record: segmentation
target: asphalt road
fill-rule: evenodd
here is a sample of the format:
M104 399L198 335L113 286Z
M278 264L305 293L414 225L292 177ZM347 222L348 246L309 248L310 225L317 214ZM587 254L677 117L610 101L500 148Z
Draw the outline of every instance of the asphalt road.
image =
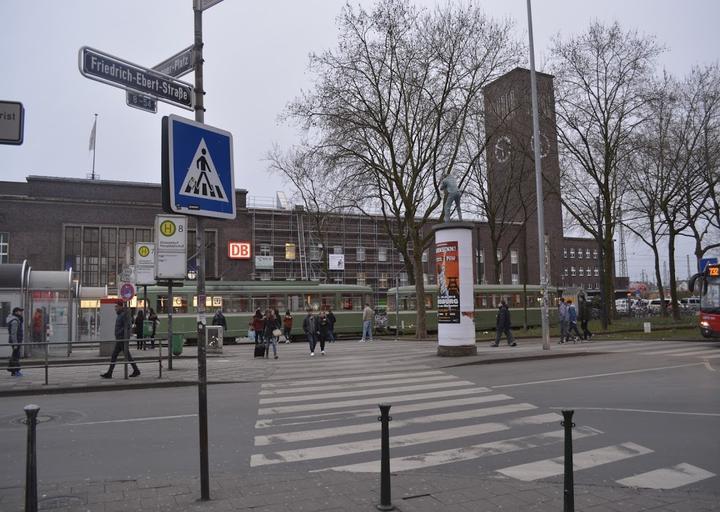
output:
M273 468L306 471L342 467L350 471L377 470L375 444L380 435L375 403L391 402L394 470L405 464L414 471L485 475L489 478L563 478L552 471L552 459L563 456L561 438L538 442L547 431L561 431L557 416L562 408L574 409L576 463L588 467L575 472L576 483L608 484L647 473L653 482L668 478L666 469L691 472L690 481L681 489L717 492L720 487L720 361L641 352L601 353L586 356L428 369L406 355L370 345L350 343L334 345L326 357L309 359L304 347L283 347L282 365L271 382L209 386L210 471L229 474L257 471L272 474ZM19 422L24 404L35 403L41 407L38 431L38 477L41 482L199 475L197 390L193 387L4 398L0 427L0 481L9 486L24 482L26 427ZM440 391L442 396L437 402L424 395ZM472 399L486 404L462 405Z

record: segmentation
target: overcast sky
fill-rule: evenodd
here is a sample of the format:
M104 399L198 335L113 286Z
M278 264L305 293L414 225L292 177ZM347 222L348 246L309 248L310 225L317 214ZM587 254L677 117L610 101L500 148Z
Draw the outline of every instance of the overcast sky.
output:
M85 178L92 169L92 154L88 149L94 113L98 114L95 172L103 179L160 183L161 116L173 113L193 119L193 113L160 102L157 115L126 107L124 90L84 78L78 70L78 51L85 45L149 68L193 43L192 0L0 0L2 64L0 71L0 100L21 101L25 108L24 143L20 146L0 145L1 180L22 181L29 175ZM228 130L234 135L235 187L248 189L250 197L268 201L284 186L280 178L269 174L264 157L274 143L286 148L296 140L295 128L282 125L277 119L286 104L310 83L307 69L308 53L334 47L336 40L336 19L344 2L337 0L226 0L203 12L206 104L205 123ZM677 76L687 73L693 64L707 64L718 61L720 4L717 0L605 0L601 2L577 0L535 0L533 7L536 61L541 69L552 36L558 33L568 35L584 29L592 19L621 22L622 26L653 35L668 48L660 63ZM526 0L488 0L479 2L488 15L514 19L518 37L527 40ZM639 279L642 269L652 274L652 263L641 246L629 246L628 256L631 279ZM685 278L687 247L677 257L679 276ZM417 0L416 5L433 7L435 0ZM357 3L370 6L375 2L363 0Z

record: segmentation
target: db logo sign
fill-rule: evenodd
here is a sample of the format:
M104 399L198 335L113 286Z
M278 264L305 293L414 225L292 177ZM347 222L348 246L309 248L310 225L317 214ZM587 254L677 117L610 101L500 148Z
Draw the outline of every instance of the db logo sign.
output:
M229 241L228 244L228 257L231 259L236 259L247 260L251 258L251 242L243 241Z

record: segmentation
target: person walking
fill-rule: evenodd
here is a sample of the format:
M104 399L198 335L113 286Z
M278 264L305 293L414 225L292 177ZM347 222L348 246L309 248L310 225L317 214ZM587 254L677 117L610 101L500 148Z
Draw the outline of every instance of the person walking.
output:
M328 341L333 344L336 340L334 328L336 322L336 318L334 314L331 309L328 309L327 314L327 319L329 324Z
M144 326L145 314L143 309L138 309L134 322L134 330L136 337L136 341L137 349L140 350L140 349L145 350L145 344L143 336Z
M321 355L325 356L325 345L326 341L330 339L330 324L329 320L325 311L321 311L318 318L318 336L320 343Z
M153 308L149 308L148 319L151 323L151 333L150 335L151 349L155 349L155 339L157 327L159 320L157 315Z
M501 301L496 318L496 333L495 342L490 344L493 347L498 347L502 333L506 335L508 345L512 347L518 346L514 340L511 329L511 321L509 309L505 300L501 300Z
M45 320L43 310L37 307L33 315L31 329L31 339L33 343L41 343L44 341L45 325ZM36 346L33 346L30 351L31 354ZM27 350L26 353L27 356Z
M273 348L274 359L278 359L278 338L277 333L280 328L280 322L272 309L268 309L265 314L264 331L264 338L267 345L265 355L269 357L270 344Z
M590 340L593 336L588 327L588 323L591 318L591 304L584 295L581 295L579 302L579 317L583 334L583 340Z
M255 314L252 319L252 328L254 332L255 338L255 344L263 342L264 319L262 314L259 308L257 308Z
M310 349L310 356L313 357L317 340L317 319L313 314L312 310L308 308L307 310L307 314L303 321L303 330L308 341Z
M572 339L574 344L581 337L580 333L577 327L577 311L573 303L572 299L567 299L568 311L568 320L569 324L568 333L568 341L570 341L570 333L574 332Z
M362 337L360 342L365 342L372 341L372 326L374 315L374 310L370 307L369 303L366 303L363 312Z
M21 350L24 337L23 318L24 309L21 307L15 307L6 319L6 323L8 330L8 341L12 348L7 370L14 377L22 377L20 358L21 356Z
M564 344L568 337L568 309L564 299L560 297L558 305L558 315L560 327L560 339L559 344Z
M116 343L111 358L110 366L106 372L100 375L102 378L111 379L117 358L120 352L124 352L124 356L126 361L132 364L133 371L129 377L138 377L141 373L138 367L134 362L128 344L131 328L131 313L126 309L122 300L118 300L115 305L116 317L114 332Z
M293 317L290 311L291 310L287 310L283 318L283 334L285 338L285 343L291 343L291 334L293 323Z

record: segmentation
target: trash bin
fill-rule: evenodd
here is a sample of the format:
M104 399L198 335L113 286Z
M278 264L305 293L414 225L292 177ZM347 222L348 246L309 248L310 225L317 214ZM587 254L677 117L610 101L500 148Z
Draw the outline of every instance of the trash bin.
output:
M208 353L217 353L219 354L223 352L223 336L224 334L222 326L206 326L207 340L207 345L206 345Z
M184 342L185 341L183 335L179 334L173 334L172 339L172 351L173 355L178 356L182 354Z
M151 338L153 329L153 322L146 319L143 323L143 338Z

